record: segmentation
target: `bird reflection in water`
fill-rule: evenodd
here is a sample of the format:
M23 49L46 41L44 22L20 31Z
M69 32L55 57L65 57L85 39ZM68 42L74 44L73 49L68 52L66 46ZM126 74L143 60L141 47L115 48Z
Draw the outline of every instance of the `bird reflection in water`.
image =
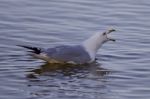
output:
M80 65L62 64L50 64L46 63L46 64L40 66L39 68L28 71L27 79L29 81L27 85L31 88L31 96L39 97L49 96L52 94L56 94L61 95L65 93L71 94L72 92L76 97L76 93L80 94L84 94L88 93L89 95L89 92L83 91L85 89L88 91L95 92L98 88L99 93L101 93L101 90L103 94L109 90L106 86L107 78L106 80L107 76L106 75L110 73L110 71L101 67L100 63L96 63ZM92 81L93 83L91 84L90 82ZM65 95L66 97L68 96L66 95ZM82 88L83 90L81 90ZM92 90L94 91L91 91ZM98 95L99 97L99 94Z
M33 79L38 77L41 76L55 76L59 75L67 77L79 77L81 78L86 76L90 74L95 75L93 76L103 77L103 76L108 74L110 71L106 69L102 68L100 63L94 62L96 63L88 64L81 65L65 64L53 64L45 63L45 64L40 66L39 68L31 70L32 71L27 71L30 73L27 76L27 78L32 79L33 77Z

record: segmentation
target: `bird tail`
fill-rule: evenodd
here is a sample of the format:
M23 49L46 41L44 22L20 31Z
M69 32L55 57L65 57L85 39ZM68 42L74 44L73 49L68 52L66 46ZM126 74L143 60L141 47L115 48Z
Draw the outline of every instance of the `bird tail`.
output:
M25 48L31 50L30 52L37 54L40 54L41 52L41 48L34 47L22 45L17 45L17 46Z

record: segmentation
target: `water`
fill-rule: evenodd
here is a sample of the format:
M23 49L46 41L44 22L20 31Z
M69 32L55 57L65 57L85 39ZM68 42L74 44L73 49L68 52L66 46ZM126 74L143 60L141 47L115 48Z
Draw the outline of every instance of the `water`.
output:
M150 1L146 0L74 0L0 0L0 99L66 99L149 99L150 95L150 66L149 68L150 61L149 57L150 43L150 22ZM110 26L114 27L118 32L112 33L112 37L116 38L118 42L114 43L110 42L104 45L99 51L97 55L97 63L83 66L65 66L51 65L47 64L42 61L34 59L28 55L25 49L20 48L14 45L21 44L32 45L44 47L51 47L62 44L78 44L96 32L101 32L105 30Z

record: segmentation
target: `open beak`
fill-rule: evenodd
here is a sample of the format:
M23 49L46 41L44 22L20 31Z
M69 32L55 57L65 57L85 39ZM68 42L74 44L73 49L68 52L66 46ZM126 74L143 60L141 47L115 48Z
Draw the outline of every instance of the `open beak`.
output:
M107 34L109 34L113 32L117 30L111 28L111 30L110 28L107 32ZM111 41L115 42L116 40L112 38L108 38L109 41Z

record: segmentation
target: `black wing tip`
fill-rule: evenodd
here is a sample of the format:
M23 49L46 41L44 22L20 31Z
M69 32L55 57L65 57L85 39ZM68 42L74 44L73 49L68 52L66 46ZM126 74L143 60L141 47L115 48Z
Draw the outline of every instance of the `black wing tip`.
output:
M29 48L31 46L21 45L16 45L16 46L25 48Z
M23 45L15 45L21 47L28 49L33 51L29 51L33 53L40 54L41 53L41 49L36 47L34 47Z

